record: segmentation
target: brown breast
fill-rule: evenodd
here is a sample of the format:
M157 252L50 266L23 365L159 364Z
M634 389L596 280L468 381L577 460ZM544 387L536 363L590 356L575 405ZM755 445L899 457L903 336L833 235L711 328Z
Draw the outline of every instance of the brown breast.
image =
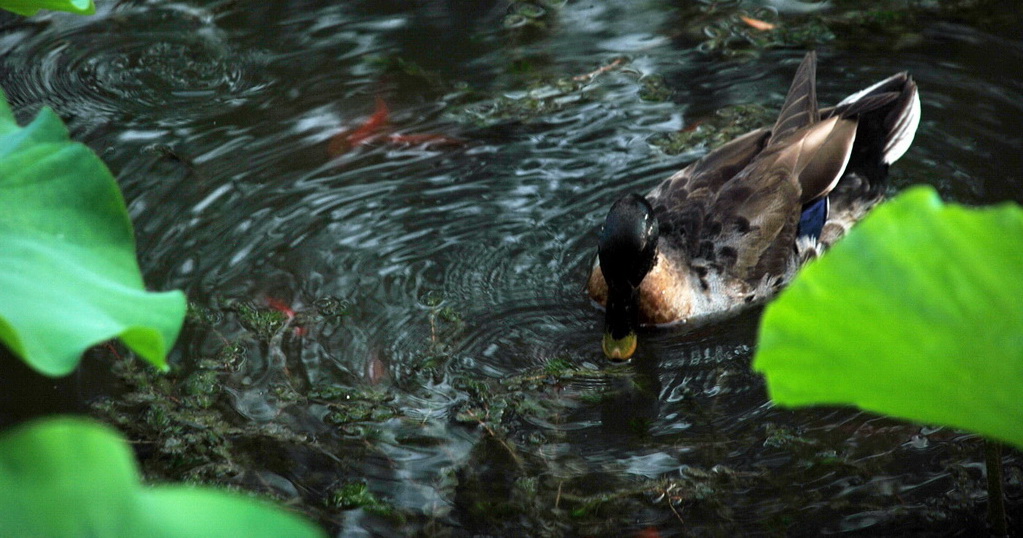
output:
M691 310L691 290L685 272L660 252L658 252L655 265L640 284L640 307L639 312L640 322L644 324L661 324L674 322L687 318ZM608 289L598 263L592 270L587 286L590 297L602 305L606 305Z

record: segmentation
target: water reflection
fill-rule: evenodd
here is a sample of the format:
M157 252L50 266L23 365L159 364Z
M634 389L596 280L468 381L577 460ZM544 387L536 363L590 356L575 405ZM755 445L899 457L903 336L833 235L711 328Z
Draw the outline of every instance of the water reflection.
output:
M246 437L251 466L237 482L320 507L331 488L348 480L365 481L373 493L404 512L404 521L334 507L310 509L323 521L352 533L516 529L553 533L610 533L656 525L668 536L681 528L730 533L888 532L911 524L932 533L948 530L940 518L958 517L964 533L984 525L976 440L952 432L896 423L847 410L780 411L768 403L761 380L749 370L758 316L754 311L710 328L649 330L633 366L610 369L599 352L600 316L581 290L595 250L594 232L608 205L626 191L643 192L702 151L668 157L647 142L656 135L685 128L729 104L779 105L802 49L781 47L742 61L704 52L680 19L696 24L739 2L657 3L626 7L610 2L565 3L540 27L505 28L505 3L305 2L122 2L91 19L54 15L7 27L0 37L0 80L22 118L44 105L54 107L117 174L135 223L143 272L153 288L180 287L213 317L185 332L173 358L188 373L231 343L245 360L216 366L231 424L288 433L290 441ZM1009 66L1023 63L1023 44L982 28L935 21L895 54L840 38L822 49L820 99L827 104L897 70L910 70L920 85L925 116L915 145L893 172L894 187L932 182L950 199L972 203L1023 200L1018 125L1023 119L1023 86ZM439 133L466 141L447 148L373 142L330 156L329 139L368 121L378 95L390 106L389 128L405 133ZM270 298L297 312L296 319L265 334L245 317L246 309L265 309ZM675 101L644 100L644 79L662 76ZM331 414L356 410L366 415L350 422ZM343 396L314 396L327 388L343 390Z

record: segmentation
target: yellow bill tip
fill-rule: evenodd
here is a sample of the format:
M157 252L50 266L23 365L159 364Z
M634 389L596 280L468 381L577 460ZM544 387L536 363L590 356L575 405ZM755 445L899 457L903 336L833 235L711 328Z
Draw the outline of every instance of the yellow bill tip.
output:
M637 338L635 333L631 332L621 339L614 339L610 333L605 333L602 342L602 347L605 354L610 360L621 361L628 360L635 352L637 345Z

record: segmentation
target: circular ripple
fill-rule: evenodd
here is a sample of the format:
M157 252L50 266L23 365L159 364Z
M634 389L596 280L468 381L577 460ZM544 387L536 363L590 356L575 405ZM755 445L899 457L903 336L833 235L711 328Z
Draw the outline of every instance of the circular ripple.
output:
M12 66L10 78L2 82L17 106L52 106L63 116L71 118L108 119L112 117L131 118L149 113L157 114L160 123L206 108L222 107L257 92L267 85L252 67L252 59L232 49L225 34L199 12L171 7L133 9L115 12L105 17L72 20L56 19L43 31L18 39L2 60Z

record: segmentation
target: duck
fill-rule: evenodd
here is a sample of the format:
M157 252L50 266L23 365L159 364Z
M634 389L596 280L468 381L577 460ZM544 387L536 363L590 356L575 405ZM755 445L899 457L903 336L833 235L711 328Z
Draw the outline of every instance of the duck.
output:
M920 122L920 101L916 83L907 72L895 74L847 97L831 108L819 108L816 95L816 53L811 51L802 58L774 125L747 133L717 148L660 182L649 194L627 193L612 204L597 237L597 256L587 282L588 296L604 309L603 353L613 361L629 360L637 350L637 327L673 324L697 324L722 319L770 299L808 262L818 257L885 197L889 167L907 152Z

